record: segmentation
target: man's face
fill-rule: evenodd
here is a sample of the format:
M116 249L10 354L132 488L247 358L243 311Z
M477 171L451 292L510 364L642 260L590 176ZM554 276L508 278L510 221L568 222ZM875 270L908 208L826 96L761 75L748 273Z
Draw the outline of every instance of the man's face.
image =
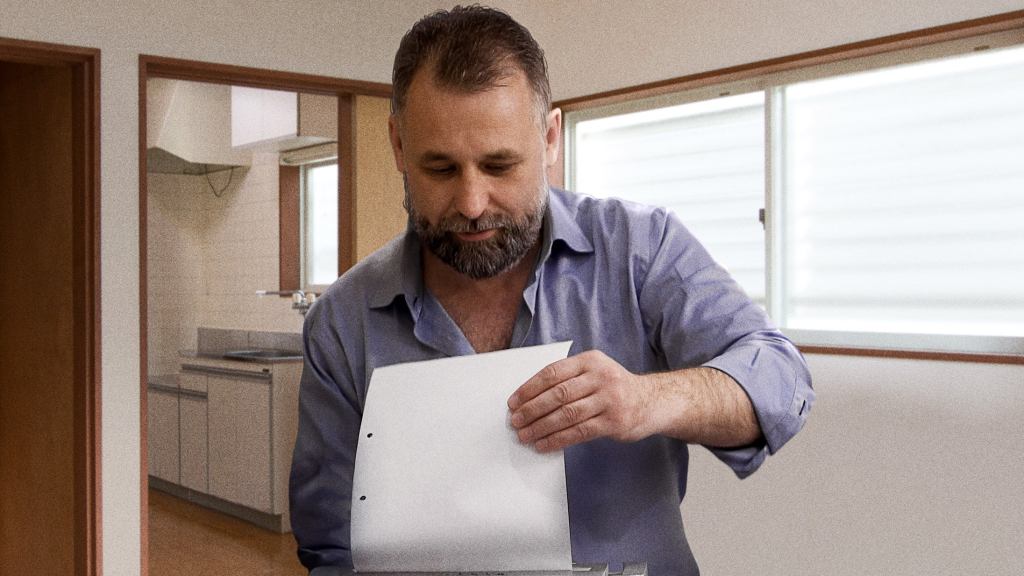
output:
M409 89L401 116L392 118L389 126L397 167L405 175L406 205L415 229L432 253L457 271L475 279L493 277L516 265L537 240L547 199L546 168L556 161L561 117L558 109L546 114L543 128L528 82L521 72L503 81L503 85L472 94L437 87L429 69L417 72Z

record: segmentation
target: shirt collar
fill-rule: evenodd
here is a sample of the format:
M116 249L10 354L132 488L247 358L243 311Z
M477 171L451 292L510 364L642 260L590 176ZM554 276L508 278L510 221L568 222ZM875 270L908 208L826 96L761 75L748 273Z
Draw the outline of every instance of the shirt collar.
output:
M572 193L560 189L552 188L549 194L548 208L545 215L545 244L543 248L544 255L541 259L542 263L547 257L556 241L560 242L572 250L579 253L587 253L595 251L593 245L587 236L579 226L577 218L578 203Z
M423 290L421 246L419 238L409 225L401 241L396 245L397 255L389 260L399 265L391 265L385 270L376 290L369 298L370 308L382 308L391 304L400 296L404 296L405 301L414 318L418 318L421 307ZM558 242L574 252L583 253L593 252L593 245L581 229L576 219L577 206L569 192L553 188L549 191L549 202L544 218L544 227L541 239L543 244L538 266L547 261Z
M368 297L370 308L382 308L389 305L400 296L405 296L405 300L408 307L413 313L414 317L418 317L423 289L422 268L419 238L409 225L401 241L395 245L396 255L388 260L389 264L384 270L375 291Z

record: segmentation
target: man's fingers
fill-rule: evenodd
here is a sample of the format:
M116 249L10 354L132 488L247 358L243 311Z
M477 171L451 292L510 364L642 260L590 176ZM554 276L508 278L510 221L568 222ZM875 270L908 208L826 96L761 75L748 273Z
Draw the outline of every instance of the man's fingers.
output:
M592 418L569 428L558 431L539 440L534 444L534 448L539 452L550 452L563 449L567 447L589 441L603 435L600 430L600 423L599 418Z
M531 424L538 420L590 395L594 388L586 377L580 376L558 381L536 396L522 404L516 409L512 411L511 420L512 425L517 428L522 428Z
M529 425L521 428L518 432L518 436L521 442L528 443L549 436L553 434L582 424L598 416L602 410L602 406L596 397L588 396L578 400L562 405L546 414Z
M548 365L528 380L511 395L508 401L509 409L513 411L546 391L554 385L579 375L582 371L583 363L575 356L560 360Z

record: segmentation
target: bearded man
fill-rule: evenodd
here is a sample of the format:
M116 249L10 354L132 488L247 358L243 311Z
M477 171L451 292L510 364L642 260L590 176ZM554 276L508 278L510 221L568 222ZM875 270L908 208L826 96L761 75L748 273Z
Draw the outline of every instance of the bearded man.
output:
M544 54L527 30L501 11L475 6L434 13L417 23L404 37L395 58L390 136L397 168L405 177L408 230L337 279L309 312L304 327L305 364L300 393L300 423L291 476L291 520L304 566L351 566L350 521L352 476L362 410L373 369L387 365L572 340L570 355L527 380L508 400L510 419L521 441L542 452L564 450L573 561L580 563L645 561L652 576L679 576L699 573L685 536L680 509L687 478L688 444L706 445L740 477L749 475L801 428L815 396L801 355L669 211L616 200L599 200L548 187L546 171L558 158L562 112L552 109Z

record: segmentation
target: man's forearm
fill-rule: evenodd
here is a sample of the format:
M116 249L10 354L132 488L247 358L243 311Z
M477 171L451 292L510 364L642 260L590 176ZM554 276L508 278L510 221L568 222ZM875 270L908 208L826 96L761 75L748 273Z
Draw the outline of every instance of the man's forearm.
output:
M641 376L647 385L648 421L644 423L646 435L659 434L676 438L691 443L723 448L742 446L754 443L762 438L762 432L748 396L739 384L727 374L713 368L699 367Z

